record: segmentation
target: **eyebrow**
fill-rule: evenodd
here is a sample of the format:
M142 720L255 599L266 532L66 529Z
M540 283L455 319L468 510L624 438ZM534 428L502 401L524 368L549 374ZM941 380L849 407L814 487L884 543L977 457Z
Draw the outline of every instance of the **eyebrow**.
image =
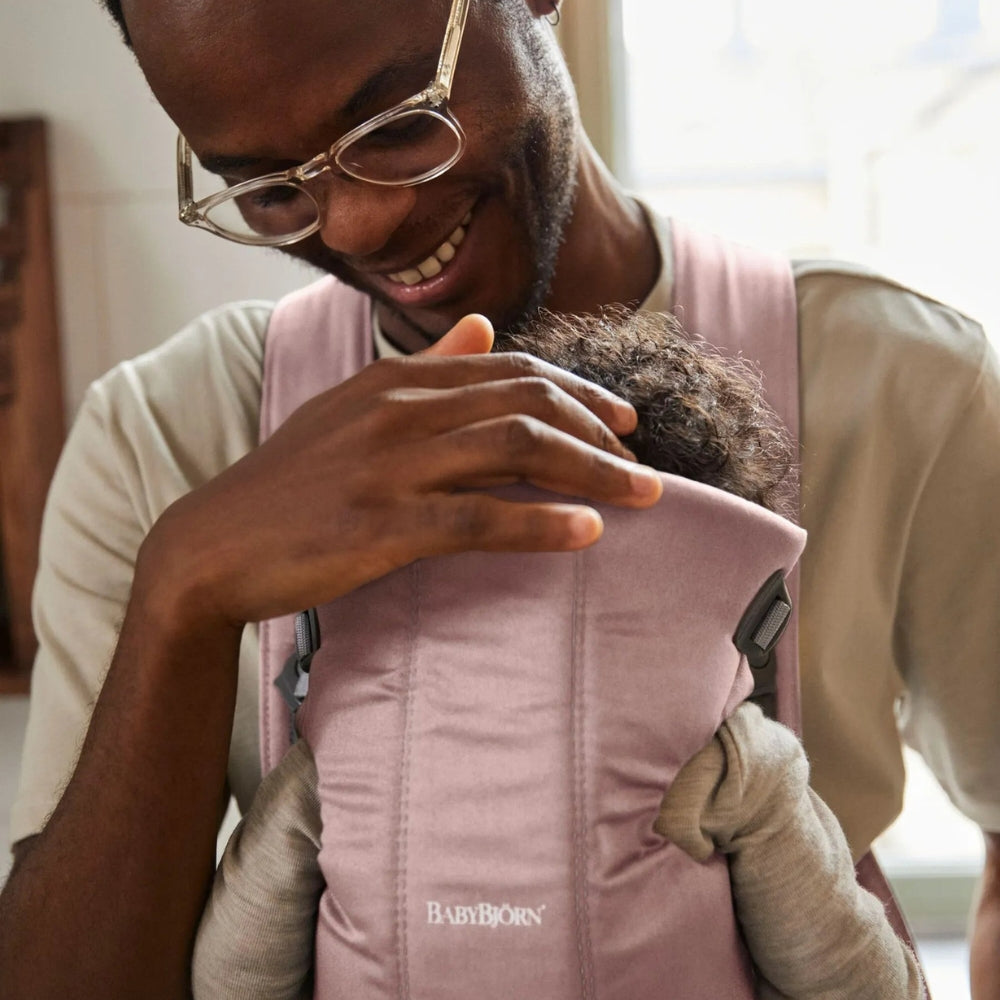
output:
M345 103L335 117L352 119L361 117L361 113L386 98L402 79L414 76L418 71L430 68L426 83L432 82L440 51L436 49L433 53L425 52L405 56L377 71L361 84ZM214 174L223 174L258 166L269 162L265 157L245 155L230 155L208 152L197 158L204 169Z

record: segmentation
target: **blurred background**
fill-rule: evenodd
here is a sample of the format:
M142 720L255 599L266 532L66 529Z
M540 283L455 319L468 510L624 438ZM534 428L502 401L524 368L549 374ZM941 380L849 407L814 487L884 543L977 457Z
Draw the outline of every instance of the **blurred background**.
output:
M559 33L579 89L583 117L599 150L622 180L657 208L742 240L799 257L835 257L859 260L958 307L1000 331L997 237L1000 222L1000 0L585 0L565 0ZM242 297L273 299L311 279L311 273L277 253L236 247L176 223L174 129L148 93L139 71L95 0L43 5L0 0L0 118L42 115L49 123L50 178L62 385L70 418L90 381L120 360L153 347L202 310ZM919 933L939 997L968 997L962 936L983 848L978 831L953 810L915 756L910 754L905 815L883 839L879 849ZM0 822L5 828L25 719L23 696L0 697Z

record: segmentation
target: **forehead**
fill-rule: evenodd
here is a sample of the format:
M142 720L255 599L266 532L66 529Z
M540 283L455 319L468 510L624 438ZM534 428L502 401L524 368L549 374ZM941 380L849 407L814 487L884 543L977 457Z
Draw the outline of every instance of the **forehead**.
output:
M197 149L203 145L238 148L261 141L261 121L268 121L276 142L315 126L318 103L328 111L341 109L374 74L427 58L431 74L442 40L451 0L127 0L124 6L136 56L157 99Z

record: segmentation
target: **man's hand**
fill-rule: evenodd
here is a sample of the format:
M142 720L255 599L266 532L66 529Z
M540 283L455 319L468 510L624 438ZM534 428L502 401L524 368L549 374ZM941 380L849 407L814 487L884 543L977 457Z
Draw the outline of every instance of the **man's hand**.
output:
M190 996L189 967L195 932L212 874L234 707L242 624L319 604L422 556L465 549L556 550L584 547L600 536L601 519L583 504L510 504L469 489L522 479L576 496L639 507L656 502L660 478L635 464L615 436L635 428L633 409L601 389L524 355L489 355L493 332L483 318L467 318L423 356L376 363L355 377L304 405L267 442L210 483L177 502L159 519L140 549L129 604L116 650L72 780L43 832L23 846L0 901L0 994L7 1000L54 997L177 1000Z
M970 976L972 1000L1000 1000L1000 833L986 832L985 836L986 854L978 901L974 914L970 943Z
M522 480L565 494L635 507L648 506L660 496L659 476L634 462L616 436L633 430L636 417L630 405L582 379L523 354L488 354L493 332L483 317L467 317L433 348L419 356L376 362L348 381L308 401L265 443L203 488L181 499L164 514L142 548L137 575L138 592L175 620L215 621L236 626L321 604L422 556L466 550L571 550L589 545L599 537L602 525L596 512L584 505L504 502L474 489Z

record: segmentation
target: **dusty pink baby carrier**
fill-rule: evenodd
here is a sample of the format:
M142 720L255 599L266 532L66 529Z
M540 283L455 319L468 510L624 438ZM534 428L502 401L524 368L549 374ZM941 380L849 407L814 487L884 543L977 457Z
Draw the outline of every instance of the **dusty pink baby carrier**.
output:
M724 858L698 865L653 830L662 794L680 769L755 686L749 661L758 669L757 692L794 728L799 720L794 624L781 583L792 572L805 538L796 526L734 496L666 475L664 499L648 512L601 509L607 529L597 546L576 554L465 554L420 561L318 609L322 645L312 658L309 691L295 721L317 757L323 825L320 862L326 881L316 937L316 997L374 1000L504 1000L517 996L625 1000L648 996L751 998L754 978L736 926ZM787 264L740 252L675 228L676 307L683 322L724 349L757 358L767 373L792 365L769 384L772 404L796 433L797 397L794 289ZM265 438L305 400L349 377L373 359L369 300L331 278L280 302L268 330L261 432ZM285 665L311 653L315 640L303 615L262 624L261 743L265 774L290 745L290 711L275 684ZM530 487L510 487L508 497L538 496ZM752 330L784 333L750 340ZM776 658L770 647L786 625Z

